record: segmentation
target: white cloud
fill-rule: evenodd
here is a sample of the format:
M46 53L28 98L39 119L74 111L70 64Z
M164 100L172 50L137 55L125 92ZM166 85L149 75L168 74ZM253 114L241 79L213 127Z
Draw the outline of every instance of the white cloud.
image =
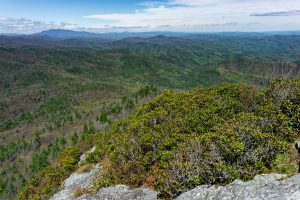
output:
M300 30L300 0L179 0L151 1L146 1L138 5L140 9L127 13L121 13L95 14L84 17L75 23L80 23L80 27L74 24L38 21L31 20L26 18L13 18L0 16L0 32L5 33L28 33L37 32L48 29L64 29L83 30L96 32L127 31L183 31L188 32L211 31L261 31L284 30Z
M273 12L265 13L261 13L251 14L250 16L268 17L281 16L295 16L300 15L300 10L291 10L289 11Z
M23 34L37 32L49 29L71 29L76 28L76 25L62 22L61 23L51 22L37 21L25 18L12 18L8 17L0 16L0 33L25 33Z
M164 3L160 2L147 1L142 4L144 8L135 11L131 13L124 13L96 14L95 15L85 16L85 18L92 19L98 19L103 25L103 21L109 21L105 26L132 27L138 26L141 27L150 27L147 29L165 29L161 27L168 27L167 30L196 31L224 31L241 30L250 31L296 29L300 29L300 15L280 15L275 19L271 17L263 18L256 15L258 13L285 13L300 7L300 0L170 0ZM218 27L209 25L218 24Z
M0 21L3 21L7 19L7 17L1 16L0 17Z

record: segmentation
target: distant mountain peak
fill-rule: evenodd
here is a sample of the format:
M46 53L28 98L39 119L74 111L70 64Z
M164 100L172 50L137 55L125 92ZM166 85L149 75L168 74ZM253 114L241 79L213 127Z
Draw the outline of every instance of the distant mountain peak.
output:
M42 36L46 36L50 37L63 39L78 38L91 38L95 39L96 38L100 38L100 34L88 32L81 31L77 31L61 29L51 29L49 30L43 31L39 33L35 34L36 35Z

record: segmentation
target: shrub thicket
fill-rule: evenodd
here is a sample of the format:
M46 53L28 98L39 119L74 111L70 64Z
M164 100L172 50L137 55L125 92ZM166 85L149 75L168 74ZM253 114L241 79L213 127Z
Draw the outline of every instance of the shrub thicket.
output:
M200 184L225 184L238 178L243 180L247 180L269 168L273 160L279 155L287 151L289 145L299 133L300 95L300 81L292 81L278 80L271 83L270 89L261 89L240 85L228 85L218 86L206 89L199 89L183 93L166 92L140 107L126 119L118 122L108 134L99 136L97 150L94 154L89 156L90 162L98 162L102 160L105 164L104 169L99 176L97 183L97 188L114 184L125 184L136 187L141 185L155 188L161 192L162 197L168 198L173 197Z
M168 90L149 102L140 106L128 117L115 123L109 133L96 135L90 141L96 142L96 150L87 156L86 166L90 167L89 163L101 163L102 169L96 177L94 185L96 189L115 184L125 184L134 187L144 186L153 188L161 192L161 198L172 198L201 184L226 184L236 179L248 180L259 173L272 170L273 165L278 171L283 160L290 160L280 158L287 155L291 144L299 134L300 104L300 80L294 81L278 80L272 82L268 90L242 85L225 85L193 90L189 92L177 93ZM17 199L45 199L51 196L57 190L61 183L76 167L80 154L79 149L71 149L66 151L58 161L35 176L19 195ZM89 130L87 124L85 129Z
M63 181L75 170L81 155L81 151L77 148L73 147L67 149L62 153L57 161L50 166L37 173L26 186L22 190L18 195L16 199L20 200L37 199L49 199L53 194L60 186Z

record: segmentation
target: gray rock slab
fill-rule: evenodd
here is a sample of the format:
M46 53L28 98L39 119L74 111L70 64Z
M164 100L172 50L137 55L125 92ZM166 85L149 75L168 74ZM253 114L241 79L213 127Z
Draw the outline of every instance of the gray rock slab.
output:
M180 195L176 200L300 200L300 175L296 175L289 178L285 175L277 174L269 174L267 175L262 175L256 176L253 180L246 182L241 181L237 180L232 183L225 186L210 186L206 185L197 187L194 189Z
M100 189L96 194L92 195L84 195L76 199L77 200L154 200L158 199L158 192L155 191L150 189L143 188L131 189L127 186L123 185L117 185L112 187L104 188Z
M79 187L82 188L86 188L90 187L92 183L93 177L97 171L98 171L102 168L98 165L96 165L90 172L84 173L79 174L77 173L72 174L69 178L65 180L63 186L60 191L53 196L50 200L69 200L73 199L74 190Z

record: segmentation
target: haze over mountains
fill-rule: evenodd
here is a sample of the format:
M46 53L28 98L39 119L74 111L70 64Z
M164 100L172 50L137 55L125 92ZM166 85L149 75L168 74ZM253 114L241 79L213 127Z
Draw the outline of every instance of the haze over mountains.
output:
M157 36L162 35L170 37L191 38L199 37L199 38L207 36L220 36L220 37L224 36L247 37L261 37L265 36L284 35L300 35L300 31L287 31L265 32L203 32L199 33L179 32L116 32L98 33L82 31L78 31L59 29L52 29L33 34L25 34L27 35L19 34L0 34L0 35L13 36L33 37L36 36L53 38L58 39L100 39L117 40L127 38L141 37L142 38L148 38Z

